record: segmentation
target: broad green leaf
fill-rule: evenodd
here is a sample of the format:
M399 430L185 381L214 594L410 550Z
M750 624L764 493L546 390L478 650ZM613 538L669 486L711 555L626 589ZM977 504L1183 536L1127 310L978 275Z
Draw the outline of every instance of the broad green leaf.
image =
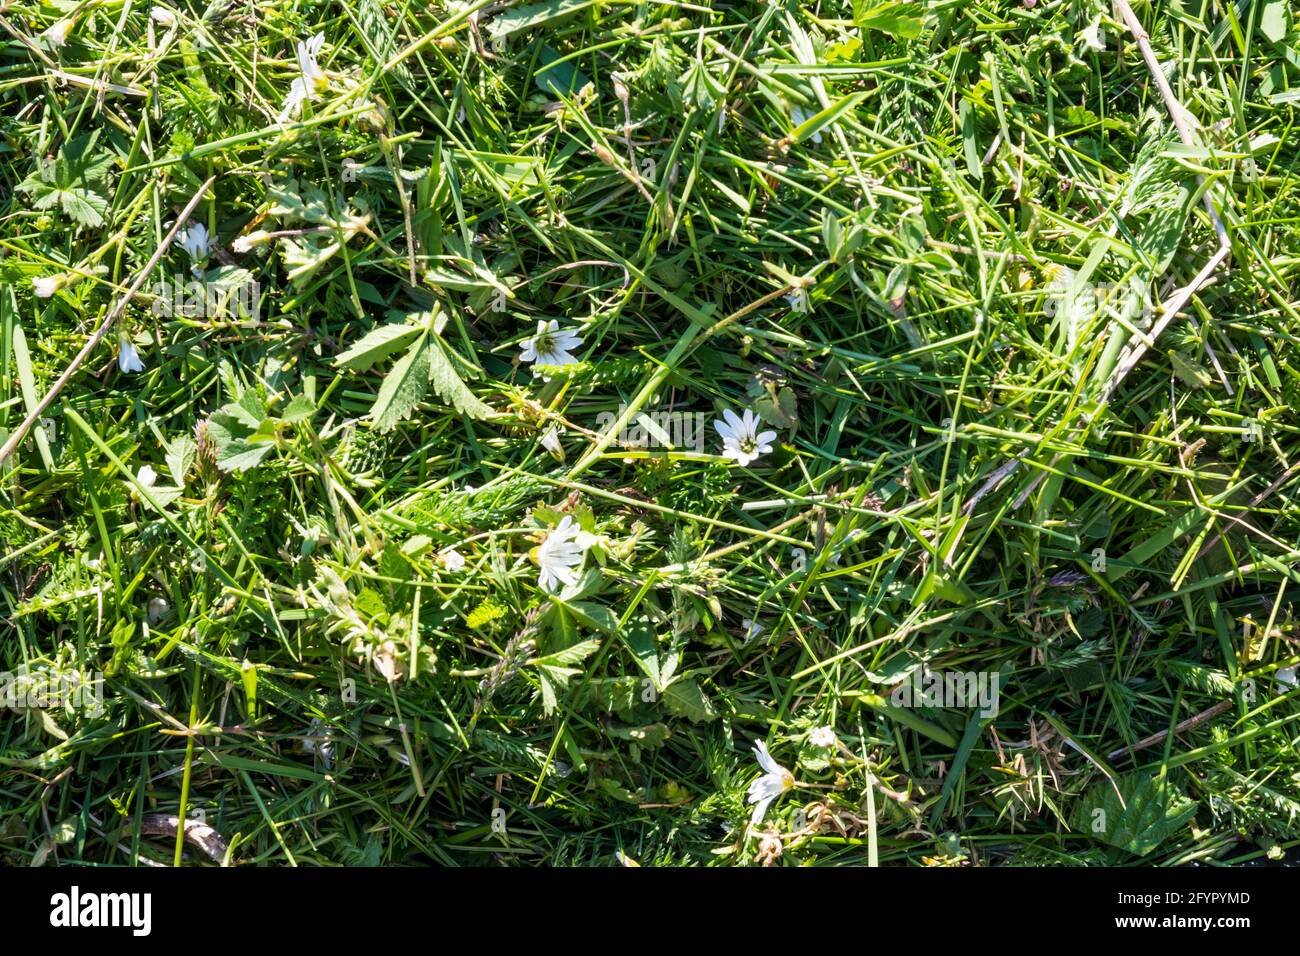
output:
M430 334L426 331L415 342L403 357L396 362L385 378L370 413L377 430L381 432L390 431L416 407L427 390L429 380L431 347Z
M1168 841L1177 837L1196 812L1198 805L1167 779L1145 772L1134 772L1121 776L1113 787L1107 779L1096 782L1075 808L1071 823L1076 831L1139 856L1146 856Z
M197 453L197 445L192 436L182 433L165 444L165 461L171 475L177 486L181 487L185 486L185 477L195 460Z
M310 420L314 414L316 409L313 401L305 395L299 395L291 399L280 416L282 421L290 423L297 423Z
M669 710L694 722L703 722L715 719L717 715L711 701L701 688L695 678L684 678L676 681L663 691L661 698Z
M424 331L421 326L407 323L389 323L376 327L335 358L334 364L344 366L361 371L403 349Z
M854 21L862 29L878 31L902 40L913 40L921 36L924 29L924 9L919 3L894 2L874 5L864 0L854 0Z
M445 351L446 346L434 335L430 338L429 351L429 383L436 394L462 413L478 419L490 418L493 413L491 409L477 398L464 383L452 365Z
M534 29L561 17L574 13L592 5L596 0L548 0L544 2L515 7L505 11L494 17L488 27L490 35L495 39L505 38L522 31Z

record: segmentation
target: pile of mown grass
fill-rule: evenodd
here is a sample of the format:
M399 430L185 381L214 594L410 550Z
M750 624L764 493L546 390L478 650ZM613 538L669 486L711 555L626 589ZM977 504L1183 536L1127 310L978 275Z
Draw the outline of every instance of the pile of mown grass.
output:
M1294 569L1300 525L1296 399L1297 33L1285 0L1179 0L1138 5L1161 74L1189 120L1186 144L1127 25L1096 0L772 3L463 3L243 0L182 7L104 0L15 2L0 13L0 441L17 438L45 394L58 391L0 470L0 664L23 705L40 682L100 674L103 699L0 710L0 858L11 863L186 863L919 864L1171 863L1279 853L1300 841ZM749 409L762 420L726 443L714 424ZM175 814L207 823L189 844L176 838Z

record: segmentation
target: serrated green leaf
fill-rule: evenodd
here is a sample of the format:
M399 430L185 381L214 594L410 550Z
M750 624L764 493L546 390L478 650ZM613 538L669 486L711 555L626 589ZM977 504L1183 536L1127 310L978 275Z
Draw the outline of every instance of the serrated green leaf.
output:
M185 483L185 477L195 460L197 453L197 445L193 438L187 434L181 434L165 444L165 461L172 477L178 487L183 487Z
M426 330L414 343L402 358L397 361L385 377L370 413L376 430L380 432L390 431L415 408L427 391L430 373L431 351L430 335Z
M429 382L437 395L450 404L458 411L477 419L490 418L493 410L479 400L464 383L452 365L445 350L446 346L436 337L430 340L429 373Z
M711 701L701 688L695 678L684 678L676 681L664 690L661 699L669 710L694 722L705 722L715 719L717 715Z
M406 323L388 323L374 328L348 349L336 356L333 364L363 371L375 363L395 354L419 336L423 330L422 326Z
M1196 813L1197 805L1168 780L1146 772L1135 772L1120 776L1114 785L1104 780L1096 782L1076 807L1072 820L1077 831L1138 856L1146 856L1177 835Z

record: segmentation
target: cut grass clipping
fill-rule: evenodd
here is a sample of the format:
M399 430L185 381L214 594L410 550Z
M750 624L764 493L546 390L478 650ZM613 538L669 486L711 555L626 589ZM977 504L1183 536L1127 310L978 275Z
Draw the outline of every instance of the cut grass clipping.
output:
M224 0L207 5L60 0L7 5L0 24L0 860L15 865L1161 865L1281 860L1300 843L1300 625L1294 612L1300 539L1296 270L1300 269L1300 34L1286 0L824 2L475 2Z

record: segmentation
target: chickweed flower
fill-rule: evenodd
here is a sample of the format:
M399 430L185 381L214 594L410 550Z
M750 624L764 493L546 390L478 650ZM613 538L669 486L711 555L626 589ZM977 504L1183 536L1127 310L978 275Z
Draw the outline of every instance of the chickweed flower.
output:
M272 240L271 234L265 230L258 230L235 238L231 244L231 248L233 252L241 254L247 253L256 247L264 244Z
M64 46L74 25L73 19L61 19L47 29L42 35L51 47L56 48Z
M119 369L124 373L142 372L145 367L136 349L127 336L123 334L119 338L119 346L118 361Z
M539 548L537 554L540 570L538 584L543 591L555 592L562 585L573 585L577 579L576 570L583 562L586 546L580 539L582 535L581 529L571 516L565 516L557 526L549 532Z
M760 766L764 770L764 774L749 785L747 802L755 805L751 818L751 824L756 825L761 822L770 804L778 797L792 789L796 785L791 772L773 760L763 741L757 741L754 745L753 750Z
M537 367L548 366L561 366L576 363L577 359L569 350L576 348L583 340L571 329L560 330L558 320L545 321L539 319L535 336L521 342L521 361L534 363Z
M281 120L297 115L303 102L309 99L315 100L322 91L328 87L328 78L325 72L319 68L317 59L325 39L324 34L319 32L306 41L298 41L296 48L297 58L300 74L292 83L281 114Z
M758 416L751 410L746 409L740 417L729 409L723 411L724 421L714 421L715 428L723 439L723 455L734 460L743 467L748 465L762 455L771 453L772 449L770 442L776 439L777 433L771 430L757 432L761 422Z
M457 573L464 569L466 562L465 558L457 551L453 548L448 548L439 553L439 557L440 561L447 570L453 573Z
M833 728L829 726L824 726L815 728L809 732L808 741L812 746L827 749L834 747L837 739Z
M33 292L39 298L50 298L67 285L72 278L69 274L63 273L58 275L33 278Z
M564 450L559 437L559 431L554 425L543 433L539 440L543 448L556 459L562 462L564 461Z
M185 229L181 235L181 245L192 259L201 261L207 258L210 250L211 240L207 228L201 223L194 223Z
M211 250L211 237L206 227L201 223L194 223L185 229L180 238L182 247L192 260L191 270L196 275L201 275L201 268L206 261Z

